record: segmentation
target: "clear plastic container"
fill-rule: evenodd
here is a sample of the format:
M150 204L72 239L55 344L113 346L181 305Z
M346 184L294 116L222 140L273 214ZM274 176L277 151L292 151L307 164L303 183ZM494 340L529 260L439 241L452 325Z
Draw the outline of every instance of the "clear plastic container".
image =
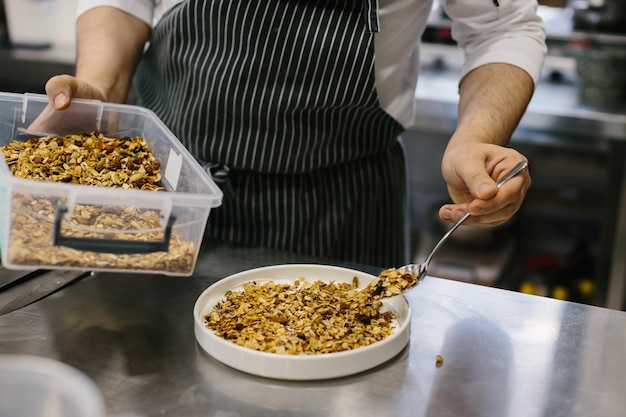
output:
M98 131L109 137L143 137L153 151L161 169L163 191L142 190L27 180L13 176L4 158L0 156L0 249L3 267L11 269L73 269L102 271L159 273L184 276L192 274L211 209L221 204L222 192L202 167L154 113L142 107L104 103L91 100L74 100L68 110L57 111L47 107L48 99L44 95L0 93L0 147L13 140L49 135L59 136Z
M66 364L44 357L28 355L0 355L0 416L5 417L105 417L105 405L101 392L94 382L80 371Z

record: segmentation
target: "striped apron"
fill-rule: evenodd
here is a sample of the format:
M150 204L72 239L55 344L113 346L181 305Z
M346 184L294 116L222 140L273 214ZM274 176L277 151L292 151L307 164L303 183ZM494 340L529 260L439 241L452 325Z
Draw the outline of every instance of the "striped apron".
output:
M136 74L136 90L141 104L155 111L214 177L225 193L222 206L210 215L206 236L247 245L268 247L345 261L377 266L403 265L407 259L406 240L406 186L404 152L398 138L403 128L380 107L375 87L374 54L374 35L378 28L377 0L187 0L167 12L154 29L149 46Z

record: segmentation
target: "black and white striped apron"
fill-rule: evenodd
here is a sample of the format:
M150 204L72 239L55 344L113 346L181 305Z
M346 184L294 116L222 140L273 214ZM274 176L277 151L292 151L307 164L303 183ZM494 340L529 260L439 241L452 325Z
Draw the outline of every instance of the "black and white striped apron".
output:
M154 110L197 158L220 174L229 173L222 185L225 193L222 206L210 214L207 236L249 245L275 248L377 266L402 265L406 260L405 200L406 190L404 152L397 138L403 128L380 107L375 87L374 54L374 34L378 29L377 0L188 0L178 4L165 15L153 31L150 45L137 72L136 87L141 104Z

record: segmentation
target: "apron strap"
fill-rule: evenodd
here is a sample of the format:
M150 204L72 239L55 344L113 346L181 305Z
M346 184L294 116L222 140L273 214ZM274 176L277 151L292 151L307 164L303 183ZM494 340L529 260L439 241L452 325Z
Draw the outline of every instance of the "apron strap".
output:
M379 10L378 0L363 0L364 13L365 21L368 33L375 33L380 31L379 16L378 12Z

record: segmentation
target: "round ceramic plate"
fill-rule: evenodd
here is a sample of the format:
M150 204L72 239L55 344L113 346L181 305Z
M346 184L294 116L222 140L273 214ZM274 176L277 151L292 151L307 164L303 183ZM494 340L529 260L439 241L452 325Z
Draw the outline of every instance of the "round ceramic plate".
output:
M246 283L253 281L260 283L270 281L290 283L301 277L312 282L319 280L326 282L351 282L356 275L361 286L365 286L374 276L355 270L325 265L309 264L287 264L249 270L225 278L208 287L198 298L194 307L194 332L199 345L209 354L219 361L231 367L247 373L265 377L289 380L314 380L334 378L358 373L375 367L394 357L405 347L409 340L411 310L409 304L404 296L398 296L383 300L383 310L391 310L397 315L398 324L393 333L383 340L370 345L351 350L333 353L313 355L290 355L262 352L237 345L224 339L205 327L204 317L223 297L227 291L238 290Z

